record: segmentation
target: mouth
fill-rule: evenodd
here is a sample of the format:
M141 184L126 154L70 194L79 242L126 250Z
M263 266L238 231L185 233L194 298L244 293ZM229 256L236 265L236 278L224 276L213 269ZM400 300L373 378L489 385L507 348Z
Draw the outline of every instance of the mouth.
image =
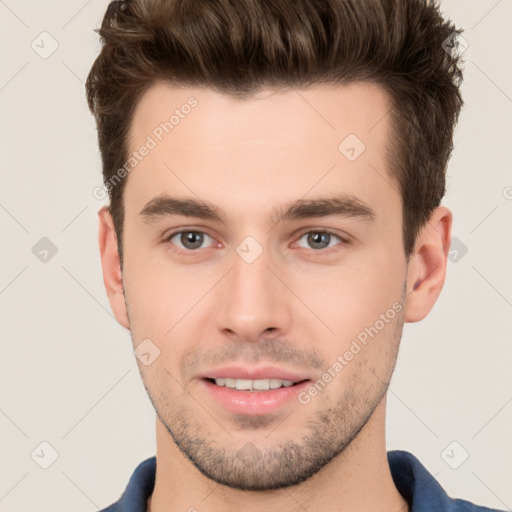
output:
M243 379L235 378L222 377L218 378L204 378L209 382L217 386L224 387L238 391L242 391L267 392L271 390L279 389L284 387L286 388L295 386L309 380L310 379L303 379L296 382L291 380L274 378L258 379L253 380L251 379Z
M300 392L305 390L311 384L312 379L300 374L273 367L254 369L231 367L213 371L201 376L199 379L207 396L212 399L211 404L219 407L226 412L253 416L267 414L285 409L297 404L297 398Z

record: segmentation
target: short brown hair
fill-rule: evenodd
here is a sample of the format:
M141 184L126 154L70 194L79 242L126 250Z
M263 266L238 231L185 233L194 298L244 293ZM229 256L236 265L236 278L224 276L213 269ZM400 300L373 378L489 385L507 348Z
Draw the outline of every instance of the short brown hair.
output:
M389 168L401 194L403 207L403 243L406 256L411 255L417 235L444 196L446 167L453 147L453 133L463 101L459 89L462 78L458 54L445 52L446 44L463 31L441 16L436 0L125 0L111 2L99 30L102 48L87 77L86 88L88 104L96 119L105 186L127 159L130 128L135 107L146 90L157 81L210 88L245 100L266 87L305 87L316 84L346 84L358 81L372 82L382 86L391 98L390 120L393 136L387 148ZM123 193L125 179L115 186L109 186L110 206L122 259Z

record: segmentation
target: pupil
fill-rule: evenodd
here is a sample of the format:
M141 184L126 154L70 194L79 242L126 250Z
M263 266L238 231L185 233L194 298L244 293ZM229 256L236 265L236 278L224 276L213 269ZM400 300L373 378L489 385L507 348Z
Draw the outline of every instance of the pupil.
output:
M188 248L197 248L201 246L202 242L202 236L200 233L192 232L185 232L187 233L182 233L182 240L181 240L184 246Z
M328 245L328 237L331 236L327 233L317 233L319 232L312 234L309 235L309 241L311 245L315 246L315 244L321 244L323 243Z

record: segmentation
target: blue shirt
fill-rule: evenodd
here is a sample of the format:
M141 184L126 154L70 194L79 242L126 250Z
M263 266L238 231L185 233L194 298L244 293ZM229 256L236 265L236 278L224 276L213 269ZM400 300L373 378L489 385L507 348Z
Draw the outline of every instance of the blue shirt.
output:
M410 512L504 512L484 507L478 506L466 500L450 498L440 485L415 456L405 451L395 450L387 453L391 473L396 487L403 497L409 504ZM118 501L100 512L146 512L146 503L154 488L156 468L156 457L152 457L140 463L133 473L123 494Z

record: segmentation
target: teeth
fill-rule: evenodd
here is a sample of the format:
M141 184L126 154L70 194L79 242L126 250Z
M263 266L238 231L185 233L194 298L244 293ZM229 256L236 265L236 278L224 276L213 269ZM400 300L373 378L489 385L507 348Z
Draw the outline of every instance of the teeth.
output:
M295 383L291 380L271 379L261 379L255 380L243 379L221 378L216 378L215 383L219 386L223 386L239 390L262 391L267 391L270 389L276 389L282 387L290 387Z
M270 379L269 383L270 389L275 389L280 387L282 382L278 379Z
M257 390L269 390L269 379L262 379L260 380L256 380L252 381L252 389Z
M226 379L218 379L219 381L224 380L224 384L220 384L218 385L223 385L227 387L234 388L236 388L236 379L228 378L224 378ZM217 381L216 382L217 384Z
M251 390L252 388L252 382L251 380L241 379L236 379L236 389L239 390Z

